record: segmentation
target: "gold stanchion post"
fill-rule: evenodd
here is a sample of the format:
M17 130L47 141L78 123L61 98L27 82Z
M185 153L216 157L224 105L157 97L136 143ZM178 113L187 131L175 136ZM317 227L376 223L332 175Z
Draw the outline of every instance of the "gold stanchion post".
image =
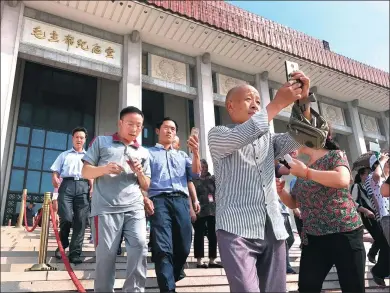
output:
M22 227L26 205L27 197L27 189L23 189L22 196L21 204L20 209L19 215L16 226L14 227L18 228Z
M38 264L34 264L31 268L25 270L28 271L47 271L56 270L58 269L46 263L47 252L48 240L49 229L50 211L50 206L49 206L51 199L51 192L46 192L44 196L44 202L42 212L42 221L40 239L40 243L38 259Z

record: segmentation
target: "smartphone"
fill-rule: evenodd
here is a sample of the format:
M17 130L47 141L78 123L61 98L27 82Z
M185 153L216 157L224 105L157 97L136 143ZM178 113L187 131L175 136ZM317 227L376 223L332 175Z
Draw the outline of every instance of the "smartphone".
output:
M286 76L286 80L289 81L290 81L290 79L292 84L293 84L299 81L298 80L291 80L291 73L292 74L294 72L299 70L299 66L298 63L285 60Z
M199 129L195 127L194 126L191 130L191 136L195 136L198 137L199 133Z

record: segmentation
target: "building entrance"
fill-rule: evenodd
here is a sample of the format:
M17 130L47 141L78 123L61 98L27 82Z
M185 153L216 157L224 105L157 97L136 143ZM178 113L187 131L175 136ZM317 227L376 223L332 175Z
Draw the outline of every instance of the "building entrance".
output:
M13 154L3 224L7 224L9 219L15 222L21 197L22 190L26 188L28 192L28 200L36 204L35 209L39 208L43 200L43 192L51 192L53 188L51 182L51 173L50 168L54 161L60 153L72 147L71 130L77 126L84 126L88 131L87 145L94 136L97 82L96 78L33 63L25 62L24 74Z

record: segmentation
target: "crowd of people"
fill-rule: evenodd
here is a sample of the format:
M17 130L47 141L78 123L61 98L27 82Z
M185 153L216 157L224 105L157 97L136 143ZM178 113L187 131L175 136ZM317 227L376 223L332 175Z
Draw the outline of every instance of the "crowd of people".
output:
M346 155L339 147L329 131L323 148L315 149L300 145L289 133L275 134L270 131L269 122L284 108L297 101L307 104L302 114L311 121L313 111L310 107L310 80L301 72L294 72L292 78L300 82L288 82L279 89L275 97L266 107L262 107L259 92L250 85L236 86L226 96L226 110L234 124L214 127L208 133L208 142L215 174L209 174L208 162L200 157L198 136L194 133L186 140L190 155L180 149L180 141L177 135L179 124L167 116L155 126L159 143L147 150L136 141L143 128L144 116L140 109L130 106L120 112L117 133L110 136L98 136L92 142L87 151L83 150L88 132L83 128L73 130L73 148L61 154L53 164L53 186L58 189L58 207L62 245L69 248L69 260L75 264L81 263L82 244L89 211L96 254L95 280L94 285L95 292L113 292L115 279L115 265L118 249L124 239L127 253L127 270L123 292L144 292L146 283L148 246L147 241L147 220L150 221L150 248L155 268L158 285L161 292L175 292L177 282L185 277L184 267L191 248L194 229L194 255L197 260L197 268L224 268L232 292L286 292L286 274L296 274L289 262L288 252L294 241L289 210L292 209L302 243L302 253L299 276L299 292L320 292L325 278L335 264L343 292L365 292L365 249L363 243L363 224L375 241L368 255L369 261L376 263L372 270L374 281L381 286L385 286L384 278L389 276L389 201L389 187L384 181L389 172L388 154L373 160L369 168L358 170L353 187L349 189L351 172ZM209 237L208 262L204 262L204 236ZM277 160L290 153L292 161L288 166L279 164ZM294 175L290 188L286 189L283 175ZM222 263L217 263L217 243ZM69 227L73 228L72 238L69 245ZM305 155L306 162L297 159Z

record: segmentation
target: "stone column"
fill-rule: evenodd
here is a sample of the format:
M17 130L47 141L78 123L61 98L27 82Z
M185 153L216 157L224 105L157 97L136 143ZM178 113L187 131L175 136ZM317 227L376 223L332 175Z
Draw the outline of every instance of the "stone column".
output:
M0 165L3 166L3 155L5 152L5 145L6 135L8 131L9 117L13 91L14 85L16 67L18 54L19 42L22 26L24 8L24 4L20 1L6 1L6 5L2 3L1 34L1 145L0 154L1 160Z
M271 100L269 87L268 80L269 73L266 71L263 72L255 75L255 86L258 91L260 95L261 101L261 105L262 109L266 109L264 108L269 104ZM274 130L273 120L271 120L270 123L270 130L273 134Z
M388 151L389 150L390 142L389 117L389 110L388 110L384 112L379 113L381 114L381 124L383 127L384 132L383 135L384 135L386 139L385 147Z
M138 31L134 31L129 35L124 35L123 58L123 75L122 79L120 83L119 100L119 107L118 116L120 111L124 108L128 106L135 106L142 110L142 42L140 38L140 34Z
M194 114L195 126L199 129L200 151L200 156L208 161L209 171L213 174L213 166L208 145L208 133L215 125L215 118L214 107L211 62L210 53L206 53L202 56L197 56L196 61L197 87L198 95L194 102Z
M348 142L350 147L351 157L352 162L356 160L360 155L367 152L367 150L364 136L358 111L359 102L357 99L347 103L348 107L348 112L350 117L351 123L351 127L354 133L348 136Z

